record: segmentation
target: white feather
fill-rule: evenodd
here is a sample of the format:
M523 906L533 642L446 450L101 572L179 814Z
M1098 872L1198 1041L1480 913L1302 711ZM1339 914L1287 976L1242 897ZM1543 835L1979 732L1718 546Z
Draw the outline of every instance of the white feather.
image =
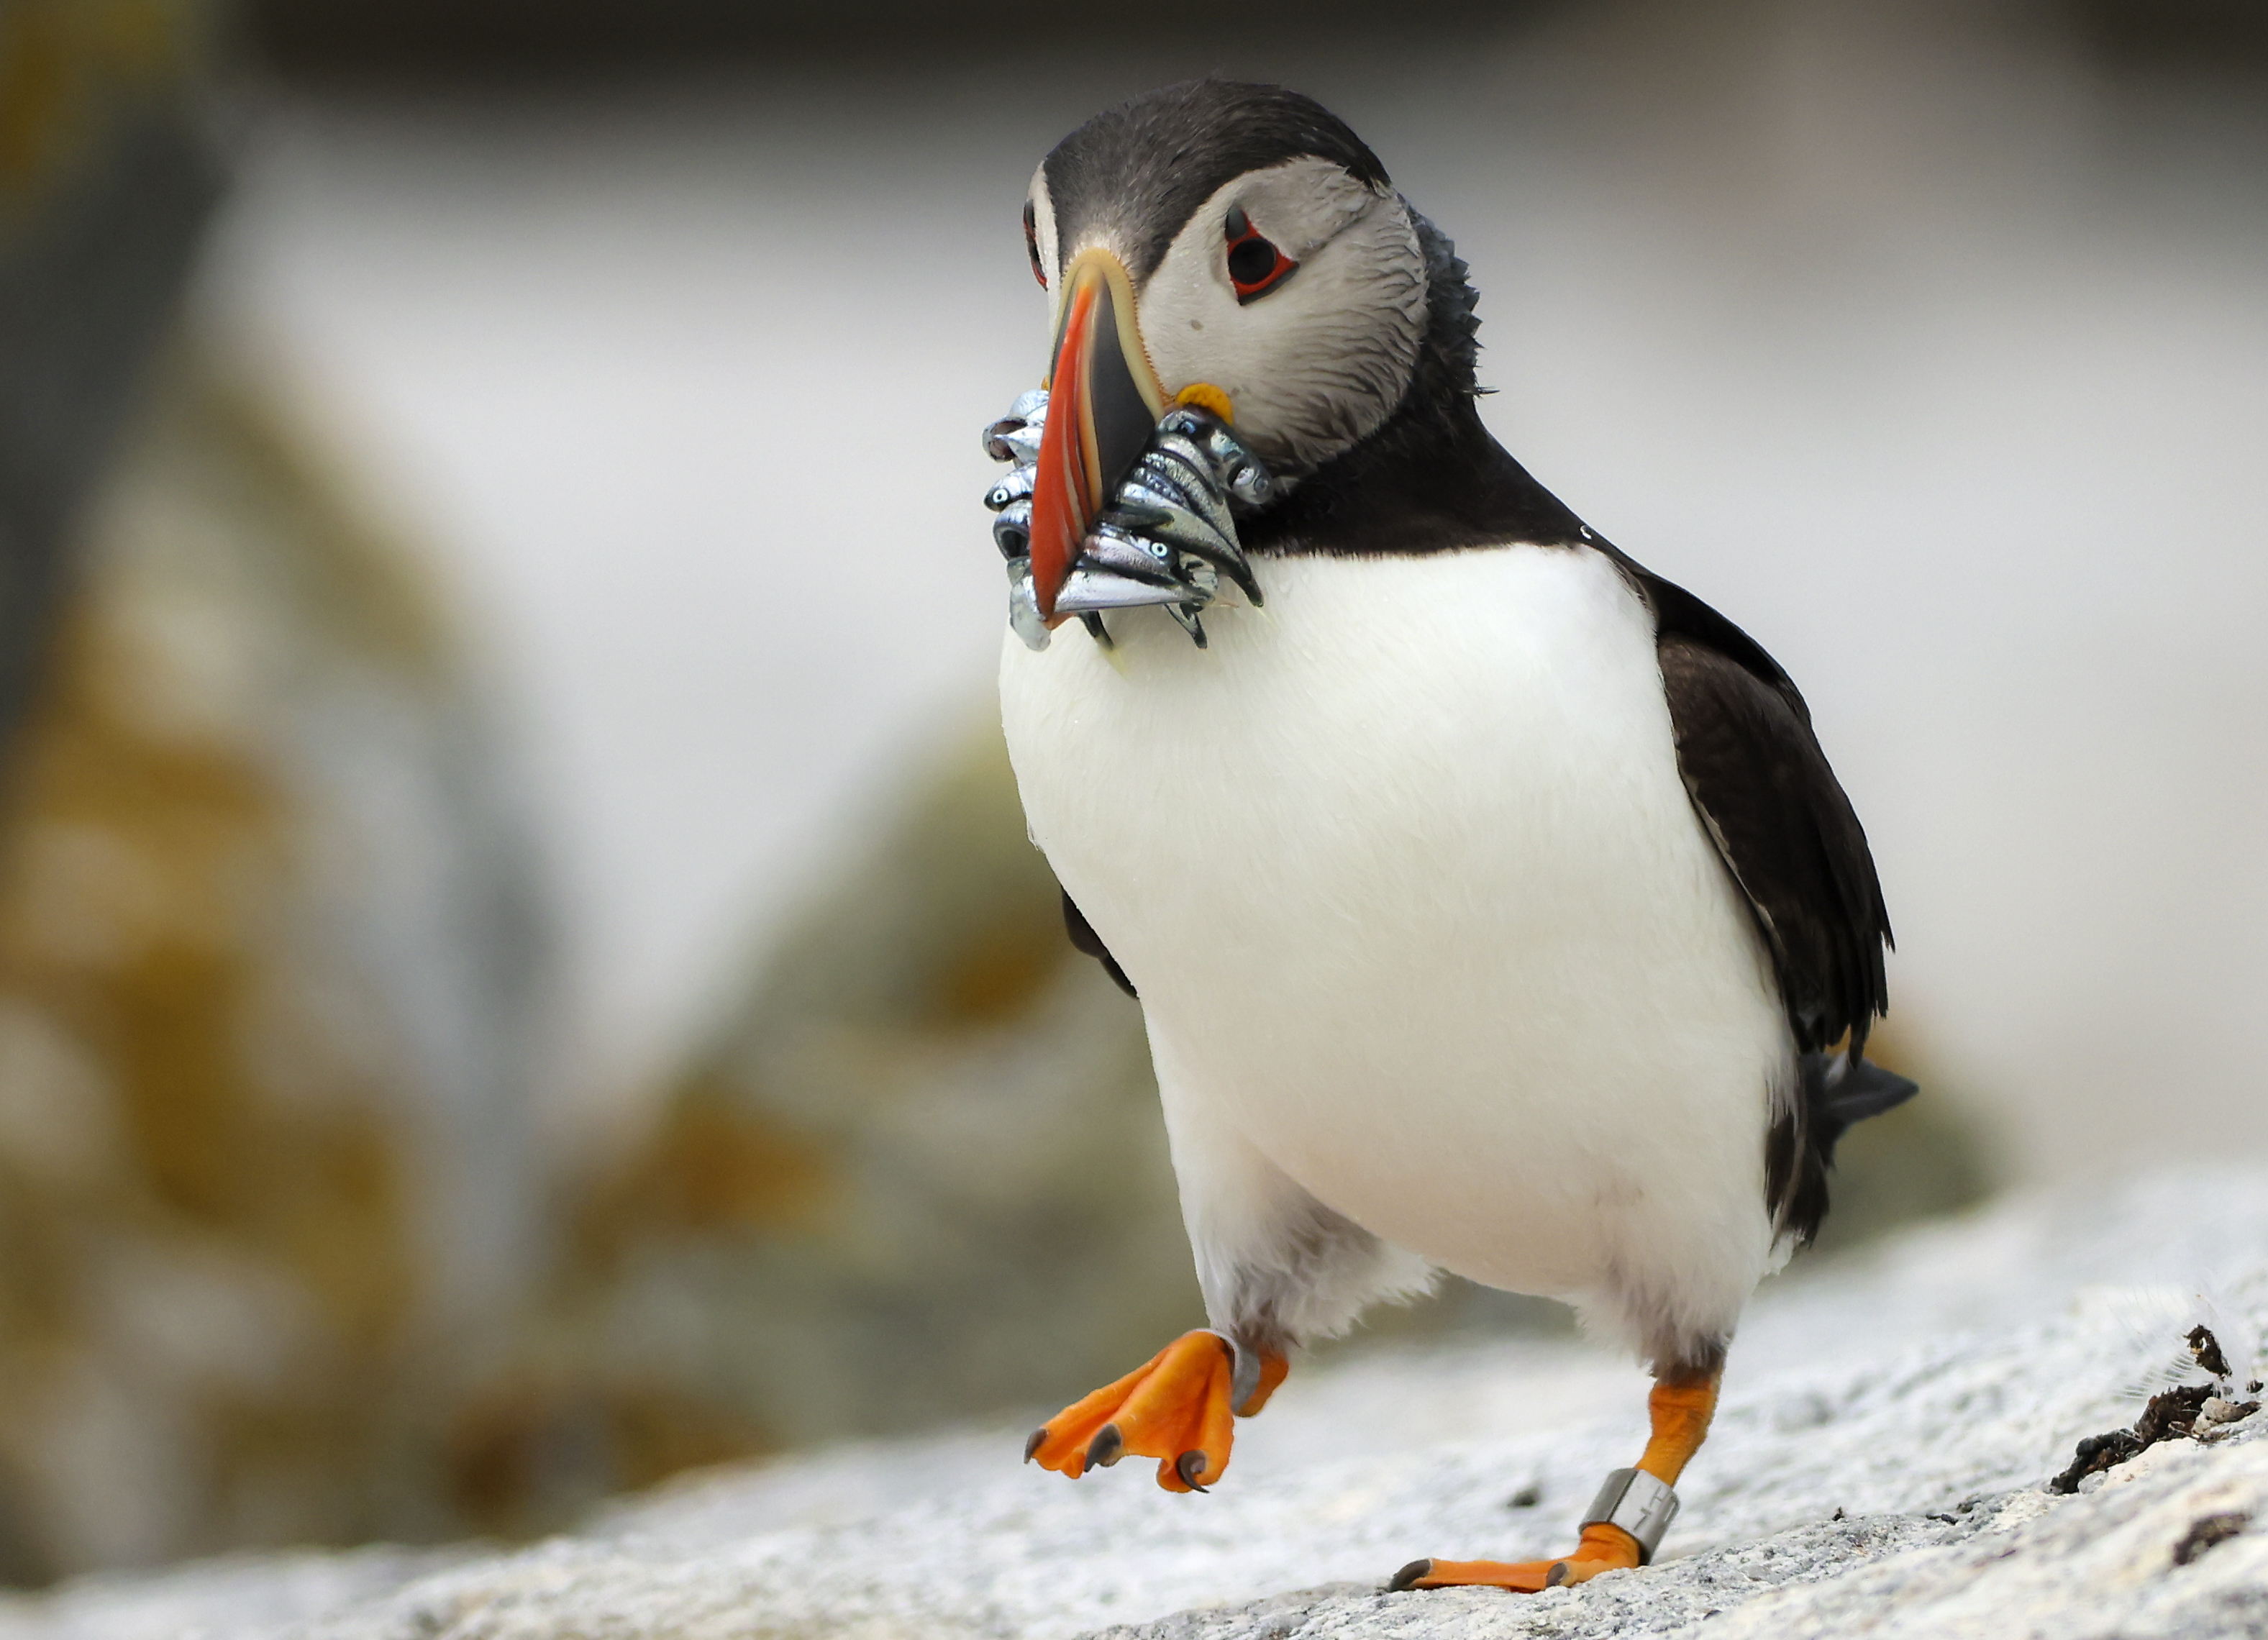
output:
M2262 1341L2243 1302L2232 1298L2216 1275L2189 1283L2088 1288L2076 1296L2081 1314L2108 1322L2123 1345L2120 1396L2138 1407L2165 1389L2208 1381L2213 1377L2200 1366L2188 1342L2189 1332L2201 1325L2213 1334L2230 1370L2224 1382L2241 1396L2248 1384L2259 1380L2263 1369Z
M1764 949L1680 781L1648 612L1609 562L1593 550L1516 547L1417 557L1264 560L1265 609L1208 611L1211 648L1199 651L1156 610L1114 614L1115 658L1069 628L1043 653L1003 646L1003 717L1034 839L1142 994L1200 1267L1209 1224L1254 1224L1253 1180L1271 1172L1400 1249L1489 1285L1575 1298L1593 1322L1649 1354L1724 1336L1775 1254L1764 1198L1764 1144L1772 1092L1792 1075L1792 1044ZM1266 1169L1214 1153L1244 1146ZM1371 1283L1407 1284L1410 1261Z

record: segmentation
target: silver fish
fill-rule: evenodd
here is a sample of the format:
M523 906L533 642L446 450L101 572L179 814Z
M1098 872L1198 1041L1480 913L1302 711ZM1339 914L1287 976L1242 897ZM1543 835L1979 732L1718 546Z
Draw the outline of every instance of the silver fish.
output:
M1007 416L990 424L984 430L983 444L986 453L995 460L1028 466L1035 462L1043 433L1048 395L1044 388L1028 389L1013 402Z
M1079 614L1097 642L1109 643L1101 614L1110 609L1162 605L1201 649L1208 643L1198 613L1218 598L1221 576L1227 575L1256 606L1263 596L1239 541L1234 513L1263 504L1276 492L1273 477L1219 418L1193 406L1178 406L1162 417L1146 449L1089 531L1055 600L1057 614ZM1044 389L1020 394L1006 416L985 428L986 453L1011 467L983 498L995 518L993 535L1008 567L1011 627L1030 649L1045 649L1050 632L1038 608L1029 561L1031 503L1048 401Z
M1032 585L1029 556L1011 559L1005 565L1010 586L1009 617L1012 629L1030 650L1038 651L1046 649L1050 636L1044 617L1040 613Z

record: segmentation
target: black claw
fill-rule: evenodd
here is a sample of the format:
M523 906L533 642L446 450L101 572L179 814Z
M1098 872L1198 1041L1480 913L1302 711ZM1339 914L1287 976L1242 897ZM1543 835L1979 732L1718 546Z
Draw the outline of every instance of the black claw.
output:
M1395 1573L1388 1586L1388 1592L1402 1592L1410 1590L1418 1580L1432 1573L1433 1561L1428 1556L1409 1563Z
M1545 1587L1555 1588L1566 1585L1570 1573L1570 1567L1565 1560L1554 1563L1547 1575Z
M1088 1468L1106 1467L1115 1464L1123 1454L1123 1436L1116 1423L1106 1424L1094 1438L1085 1456L1085 1467Z
M1048 1438L1049 1431L1045 1425L1030 1434L1024 1449L1024 1461L1029 1463Z
M1205 1493L1210 1489L1199 1484L1197 1477L1204 1472L1208 1460L1206 1453L1200 1449L1183 1452L1176 1460L1175 1470L1182 1482L1196 1492Z

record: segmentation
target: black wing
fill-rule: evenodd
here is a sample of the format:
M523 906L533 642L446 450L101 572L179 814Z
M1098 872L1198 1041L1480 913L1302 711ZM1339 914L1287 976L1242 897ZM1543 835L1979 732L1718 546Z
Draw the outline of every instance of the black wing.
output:
M1825 1175L1837 1138L1852 1122L1891 1107L1916 1092L1915 1085L1862 1060L1869 1028L1888 1006L1883 953L1893 937L1865 832L1819 745L1800 692L1771 657L1738 627L1683 588L1644 570L1616 552L1613 555L1654 610L1659 654L1682 776L1693 805L1749 905L1769 948L1800 1055L1800 1095L1775 1118L1767 1143L1767 1200L1782 1231L1808 1242L1827 1209ZM1848 1033L1847 1053L1830 1055Z
M1115 982L1129 996L1138 999L1138 992L1066 891L1061 891L1063 916L1071 942L1077 950L1097 960Z
M1849 1033L1856 1052L1887 1004L1883 952L1892 936L1863 827L1816 740L1806 703L1792 681L1764 651L1733 623L1674 584L1645 574L1645 591L1656 614L1658 650L1683 780L1693 803L1753 908L1771 948L1800 1049L1822 1052Z

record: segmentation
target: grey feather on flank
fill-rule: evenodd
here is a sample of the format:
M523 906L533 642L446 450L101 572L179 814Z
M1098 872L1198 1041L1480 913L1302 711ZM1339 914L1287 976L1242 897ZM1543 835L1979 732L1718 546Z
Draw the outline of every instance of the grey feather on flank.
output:
M1299 1215L1278 1229L1266 1262L1248 1254L1221 1271L1199 1270L1212 1324L1242 1350L1283 1354L1295 1347L1344 1332L1373 1302L1417 1297L1432 1287L1438 1272L1355 1223L1309 1197Z

